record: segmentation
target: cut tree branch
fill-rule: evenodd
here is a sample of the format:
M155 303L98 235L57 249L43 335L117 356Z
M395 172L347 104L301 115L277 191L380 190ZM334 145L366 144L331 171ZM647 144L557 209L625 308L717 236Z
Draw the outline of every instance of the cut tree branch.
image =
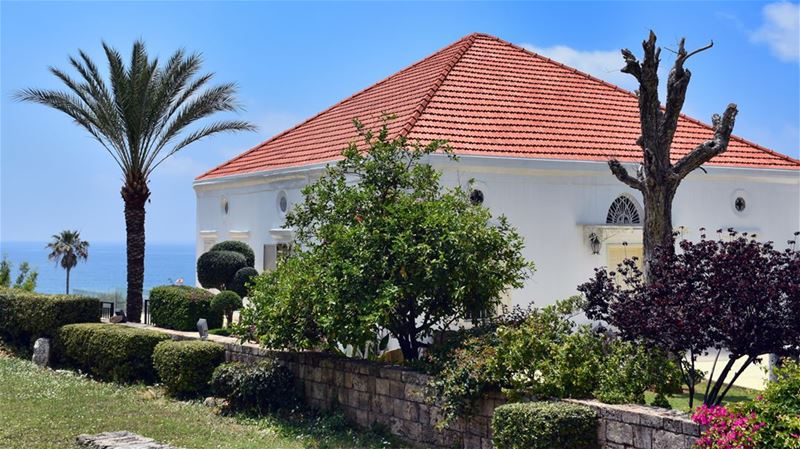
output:
M735 118L738 112L736 104L729 104L721 118L717 114L713 117L712 121L714 125L714 134L713 138L704 142L682 158L675 164L672 170L674 175L678 180L682 179L694 170L718 155L727 150L729 140L733 130L735 122Z
M667 86L667 101L664 114L660 125L659 142L660 146L670 147L676 130L679 117L685 100L686 94L691 77L691 71L684 69L684 64L687 59L693 55L713 47L713 41L708 45L688 53L685 48L685 37L680 40L676 59L674 65L669 74Z
M637 190L642 191L644 187L643 182L640 180L631 176L628 172L626 168L616 159L611 159L608 163L610 169L617 179L629 186Z

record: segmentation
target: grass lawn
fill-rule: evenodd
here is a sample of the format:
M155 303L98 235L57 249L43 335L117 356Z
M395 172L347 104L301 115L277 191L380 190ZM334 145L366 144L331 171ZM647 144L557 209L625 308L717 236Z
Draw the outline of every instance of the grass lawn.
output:
M238 449L251 448L266 449L323 448L330 449L361 448L368 449L404 447L387 437L352 430L342 419L334 417L311 417L287 419L269 418L240 418L220 416L198 402L183 402L165 398L159 388L143 386L126 386L99 382L65 371L42 370L27 361L0 354L0 449L75 449L74 440L78 434L123 430L128 430L159 441L188 449Z
M747 401L755 398L760 392L756 390L733 386L725 397L723 403L731 403ZM684 390L684 393L668 397L668 399L673 409L682 411L689 412L689 395L687 390ZM694 408L702 404L705 390L705 383L701 383L703 384L698 386L694 396ZM655 394L649 391L645 393L645 400L649 403L654 399Z

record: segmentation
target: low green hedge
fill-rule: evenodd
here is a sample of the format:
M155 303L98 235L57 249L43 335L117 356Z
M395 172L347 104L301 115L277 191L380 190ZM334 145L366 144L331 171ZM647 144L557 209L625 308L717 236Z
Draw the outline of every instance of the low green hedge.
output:
M215 368L225 361L225 351L222 345L207 341L194 341L164 341L158 344L153 353L153 363L159 377L171 395L179 397L193 396L208 391L211 378Z
M246 364L238 362L227 363L220 366L214 371L211 382L215 395L227 399L229 408L233 410L262 413L284 409L290 409L298 404L293 373L287 368L272 360L266 360L253 364Z
M142 381L147 383L155 381L156 375L152 361L154 349L158 343L171 339L168 335L150 330L115 324L90 323L92 324L72 324L61 327L56 333L55 345L56 351L62 362L105 380L120 382L131 382Z
M99 299L72 295L52 295L29 292L13 289L0 289L0 336L12 343L28 345L33 340L40 337L52 337L58 328L66 324L89 322L100 322L101 308Z
M597 417L596 412L585 406L563 402L530 402L503 405L494 410L492 421L493 442L496 449L595 449L597 445Z
M214 310L211 305L213 294L206 290L189 286L161 286L153 288L150 292L149 305L151 322L155 325L166 328L184 331L197 331L197 321L201 318L206 318L209 328L218 328L223 326L222 311Z

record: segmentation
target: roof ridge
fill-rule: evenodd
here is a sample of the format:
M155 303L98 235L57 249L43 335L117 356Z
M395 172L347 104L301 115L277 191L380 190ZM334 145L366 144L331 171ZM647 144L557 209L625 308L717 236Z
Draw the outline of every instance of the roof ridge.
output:
M262 142L240 154L212 168L195 178L197 180L219 169L224 167L230 163L241 158L278 139L320 116L329 111L363 93L373 89L398 76L429 60L435 56L443 52L460 44L463 45L465 41L473 41L477 33L472 33L448 45L439 49L425 57L373 84L365 88L358 91L342 100L287 129Z
M478 33L472 33L458 41L462 46L441 71L434 84L422 99L400 131L399 136L406 136L416 123L418 119L422 114L431 100L454 68L462 58L463 56L473 45Z
M480 33L472 33L475 35L492 39L524 52L535 56L587 78L612 88L617 91L631 96L638 99L638 94L584 72L520 46L492 35ZM750 145L770 154L798 165L800 165L800 160L792 158L792 157L755 143L749 140L735 134L731 134L730 138ZM713 127L707 123L689 116L684 113L679 113L680 117L708 129L713 130Z

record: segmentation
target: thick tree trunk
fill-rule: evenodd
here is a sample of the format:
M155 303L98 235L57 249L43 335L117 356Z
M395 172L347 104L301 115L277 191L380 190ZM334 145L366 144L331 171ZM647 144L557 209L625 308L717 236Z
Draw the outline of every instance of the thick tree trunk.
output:
M122 189L121 194L124 201L124 205L127 239L127 302L126 311L127 319L132 322L141 322L143 299L142 295L143 289L145 248L145 205L150 193L145 180L141 179L128 179Z
M673 164L671 157L671 145L675 134L691 76L691 72L683 66L692 55L711 48L713 43L691 52L686 51L684 38L680 41L674 64L669 74L667 85L667 102L663 109L658 96L658 70L661 49L657 47L655 34L651 31L648 39L642 43L644 58L641 63L628 48L621 51L626 65L622 71L635 77L639 83L638 95L641 134L636 143L642 149L643 159L638 171L633 177L617 159L609 161L610 170L620 181L642 193L645 210L643 235L645 280L651 281L648 275L650 264L660 246L674 252L674 243L672 233L672 201L681 180L694 170L726 150L734 125L737 109L735 104L729 104L722 116L716 115L712 116L713 136L700 144Z
M674 245L672 223L672 202L676 191L670 184L655 184L649 188L644 198L644 222L643 226L644 272L646 277L649 271L649 262L653 260L656 251L662 248L667 251L674 251Z

